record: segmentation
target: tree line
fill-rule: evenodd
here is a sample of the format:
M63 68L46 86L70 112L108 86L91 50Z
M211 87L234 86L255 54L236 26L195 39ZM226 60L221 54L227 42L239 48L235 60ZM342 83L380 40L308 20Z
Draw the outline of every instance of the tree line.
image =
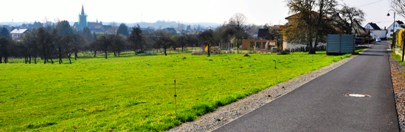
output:
M208 47L215 46L222 44L228 44L237 49L241 46L243 39L252 38L249 31L256 32L259 26L246 24L246 17L242 14L235 14L229 21L214 29L210 29L197 33L183 33L177 34L169 32L165 30L158 30L154 32L145 32L138 26L129 29L125 24L120 24L115 33L109 34L106 33L102 34L91 33L90 29L85 27L82 31L78 31L70 25L68 21L59 21L55 26L35 28L25 34L21 41L13 41L9 31L5 28L0 28L0 63L7 63L10 57L17 58L24 58L25 64L48 63L57 63L62 64L65 58L72 64L72 59L77 60L80 52L91 52L95 58L100 53L104 54L104 58L108 59L108 54L111 53L115 56L119 56L123 51L132 51L135 55L144 53L148 50L158 49L162 49L164 55L168 55L166 50L170 49L184 51L186 47L199 47L203 44L207 44ZM206 54L210 57L210 51Z

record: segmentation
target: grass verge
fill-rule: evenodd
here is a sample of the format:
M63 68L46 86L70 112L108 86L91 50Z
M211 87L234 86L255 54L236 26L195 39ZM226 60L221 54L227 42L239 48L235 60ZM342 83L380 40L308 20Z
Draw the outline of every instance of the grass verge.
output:
M405 62L402 62L402 59L400 55L396 54L393 52L392 51L391 56L395 61L399 62L399 63L401 66L405 66Z

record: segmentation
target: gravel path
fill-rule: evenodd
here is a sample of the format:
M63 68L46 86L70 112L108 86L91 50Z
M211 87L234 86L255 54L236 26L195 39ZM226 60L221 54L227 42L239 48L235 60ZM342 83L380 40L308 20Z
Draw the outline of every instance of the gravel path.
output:
M178 131L212 131L248 113L284 95L303 85L312 80L327 73L349 61L356 56L353 56L335 63L334 63L319 70L303 75L297 77L293 79L279 84L266 89L258 93L249 96L245 98L233 103L219 108L213 112L204 115L200 117L196 120L192 122L184 123L177 127L167 130L171 132L173 131L177 132Z
M401 132L405 132L405 80L405 71L403 66L399 66L401 65L396 61L391 58L390 60L391 66L391 73L394 90L395 95L396 105L398 116L399 125L401 129Z

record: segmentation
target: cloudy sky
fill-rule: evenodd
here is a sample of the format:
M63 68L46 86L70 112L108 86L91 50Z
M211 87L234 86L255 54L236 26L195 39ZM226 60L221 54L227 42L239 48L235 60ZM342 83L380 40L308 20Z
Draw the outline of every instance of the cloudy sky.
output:
M187 23L200 22L223 23L236 13L242 13L248 18L248 22L254 24L283 24L287 21L283 19L290 14L285 0L0 0L1 6L0 10L1 14L0 18L0 22L29 22L38 21L42 22L46 20L50 21L65 20L72 22L78 21L78 15L83 4L89 21L118 22L124 22L128 23L144 21L145 22L154 22L158 20L173 21ZM350 6L358 7L366 13L366 22L374 22L380 25L380 27L388 26L393 20L393 16L387 17L386 15L390 7L390 0L337 0L341 3L345 3Z

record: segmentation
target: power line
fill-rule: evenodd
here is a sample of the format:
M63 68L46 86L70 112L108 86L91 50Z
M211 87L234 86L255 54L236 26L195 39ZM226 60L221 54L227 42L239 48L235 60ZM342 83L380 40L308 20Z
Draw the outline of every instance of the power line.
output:
M377 0L375 1L361 5L357 6L358 7L362 7L367 6L378 3L384 1L382 0ZM342 5L346 5L345 0L339 0L344 4Z
M373 2L372 2L358 6L358 7L362 7L367 6L378 3L384 1L382 0L378 0Z

